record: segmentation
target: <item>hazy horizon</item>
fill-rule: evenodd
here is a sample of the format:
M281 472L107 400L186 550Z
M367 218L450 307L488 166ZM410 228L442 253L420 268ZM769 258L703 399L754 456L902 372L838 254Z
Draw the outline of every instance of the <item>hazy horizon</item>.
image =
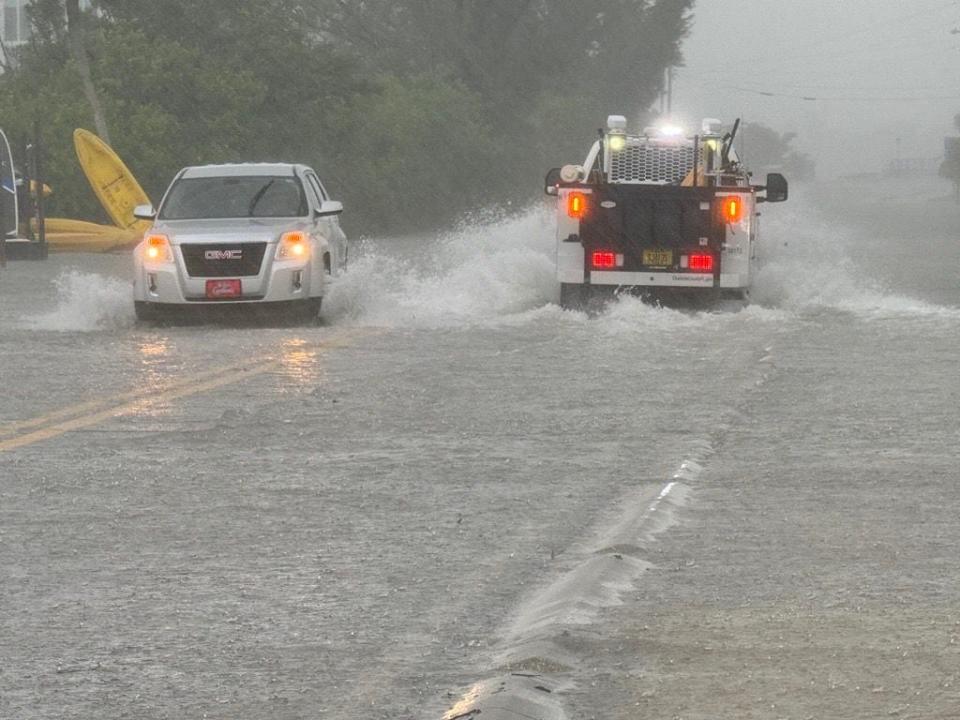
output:
M673 115L696 127L701 117L718 117L728 122L737 117L768 125L780 132L797 131L796 148L815 157L818 175L825 178L851 173L880 171L891 157L934 159L942 156L944 135L954 134L953 117L960 112L960 32L960 2L956 0L917 0L907 5L897 0L811 0L774 6L767 0L697 0L692 33L683 46L686 65L675 72Z

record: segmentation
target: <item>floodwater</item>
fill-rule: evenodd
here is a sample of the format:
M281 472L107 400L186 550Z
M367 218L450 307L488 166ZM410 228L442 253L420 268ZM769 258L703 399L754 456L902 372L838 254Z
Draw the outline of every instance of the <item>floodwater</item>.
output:
M942 199L950 188L925 178L914 182L859 181L764 208L763 263L751 304L701 312L655 308L626 297L595 318L558 309L549 214L541 207L511 218L486 218L436 237L368 240L354 246L352 266L326 301L321 327L149 327L134 323L126 256L56 256L41 264L12 263L0 278L0 718L430 718L468 705L474 683L522 670L554 689L542 717L607 718L955 717L960 704L960 574L956 569L960 376L960 208Z

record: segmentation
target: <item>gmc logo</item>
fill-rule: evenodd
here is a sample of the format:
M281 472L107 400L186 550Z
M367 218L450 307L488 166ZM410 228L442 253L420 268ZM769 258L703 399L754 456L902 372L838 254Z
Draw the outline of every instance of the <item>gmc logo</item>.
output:
M240 249L234 249L230 250L209 250L205 251L204 256L206 260L241 260L243 251Z

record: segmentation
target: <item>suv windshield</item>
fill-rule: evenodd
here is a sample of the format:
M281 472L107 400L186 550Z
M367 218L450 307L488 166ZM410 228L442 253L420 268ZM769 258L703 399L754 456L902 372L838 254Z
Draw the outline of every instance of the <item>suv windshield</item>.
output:
M292 176L224 176L220 177L182 178L173 185L158 217L167 220L263 217L300 217L308 214L306 198L299 178Z

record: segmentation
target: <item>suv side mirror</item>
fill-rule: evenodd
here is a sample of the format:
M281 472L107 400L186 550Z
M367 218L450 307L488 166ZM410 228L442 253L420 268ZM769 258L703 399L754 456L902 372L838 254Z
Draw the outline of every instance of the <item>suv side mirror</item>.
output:
M328 201L324 201L319 209L315 211L315 217L318 218L329 217L339 215L343 213L343 206L341 202L337 201Z
M139 220L144 220L151 221L156 219L156 211L152 205L153 204L143 204L135 207L133 211L134 217Z
M789 195L788 188L788 183L784 176L778 173L772 173L767 175L766 184L766 193L765 202L782 202L787 200Z
M544 190L547 195L554 196L558 195L558 187L561 181L561 168L553 168L547 173L545 181L545 186Z

